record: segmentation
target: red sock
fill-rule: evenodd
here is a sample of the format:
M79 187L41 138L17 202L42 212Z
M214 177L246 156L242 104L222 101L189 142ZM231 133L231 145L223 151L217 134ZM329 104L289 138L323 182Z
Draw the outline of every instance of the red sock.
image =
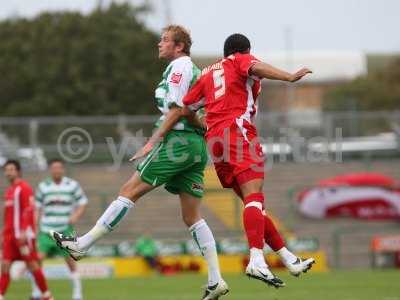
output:
M250 249L253 248L264 249L264 217L262 213L262 208L264 200L264 197L262 193L255 193L245 197L244 202L245 207L243 213L243 219L244 227L247 237Z
M33 276L35 280L35 282L42 293L44 293L48 291L48 286L42 270L42 269L38 268L40 269L38 269L32 273Z
M10 282L10 274L8 273L1 273L0 282L0 295L5 295L6 292Z
M271 218L267 215L265 215L264 218L264 233L265 241L273 251L277 251L286 246L281 236Z

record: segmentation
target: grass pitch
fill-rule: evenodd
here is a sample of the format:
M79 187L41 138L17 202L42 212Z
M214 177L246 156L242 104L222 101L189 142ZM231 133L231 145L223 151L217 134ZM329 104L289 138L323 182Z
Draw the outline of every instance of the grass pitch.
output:
M235 300L258 300L262 299L283 300L400 300L400 271L392 270L388 271L346 271L323 273L311 273L296 279L284 273L279 275L286 283L287 287L277 290L267 286L259 281L249 280L244 276L224 276L230 287L230 293L220 299ZM131 300L135 299L156 300L197 300L201 298L202 292L201 287L206 281L205 276L193 275L181 275L168 277L154 276L147 278L140 278L97 280L87 280L83 281L85 300ZM26 281L12 282L6 300L27 300L30 292L30 284ZM50 285L56 300L71 300L70 283L66 281L51 281Z

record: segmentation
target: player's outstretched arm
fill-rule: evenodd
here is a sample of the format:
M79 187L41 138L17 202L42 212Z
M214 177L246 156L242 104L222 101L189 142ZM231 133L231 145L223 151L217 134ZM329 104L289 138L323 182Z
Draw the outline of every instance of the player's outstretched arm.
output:
M291 82L295 82L299 80L308 74L313 72L307 68L303 68L296 72L292 74L280 69L266 63L258 62L251 66L249 71L250 75L254 75L261 78Z
M154 132L152 136L146 144L146 145L136 152L134 156L129 160L132 161L141 158L145 156L153 149L154 145L161 141L164 136L172 129L182 116L182 108L178 106L171 107L164 120L158 129Z
M182 110L182 117L186 117L184 118L188 119L189 123L199 128L206 129L205 120L204 122L204 117L201 117L194 112L193 112L189 110L186 111L185 106Z
M200 128L204 128L204 123L194 112L187 110L178 106L171 107L164 120L158 129L154 132L152 136L149 140L144 147L143 147L138 151L136 153L130 160L131 161L141 158L145 156L153 149L155 144L162 140L162 139L175 125L181 117L187 118L191 124Z

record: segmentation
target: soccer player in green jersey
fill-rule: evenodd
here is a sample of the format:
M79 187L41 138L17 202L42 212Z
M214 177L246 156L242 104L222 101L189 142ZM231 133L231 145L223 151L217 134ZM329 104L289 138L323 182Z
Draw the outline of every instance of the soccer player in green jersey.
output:
M62 248L67 250L73 258L77 260L83 257L91 246L102 237L113 230L117 226L128 211L133 209L139 198L150 191L163 184L168 192L179 195L183 219L200 250L208 265L208 285L202 299L207 300L217 299L228 292L228 288L220 273L215 240L210 229L200 213L200 200L203 195L203 182L204 172L208 159L206 145L203 136L204 130L198 117L194 115L188 119L184 118L176 119L177 112L183 107L182 99L200 75L200 71L190 59L191 37L187 30L181 26L171 25L164 29L158 46L159 50L159 58L167 60L169 64L163 74L162 79L155 91L156 104L162 115L156 126L166 123L174 122L173 129L153 149L138 166L137 170L134 174L120 189L119 197L113 201L92 229L82 237L73 237L57 232L53 232L52 236Z
M47 257L51 257L60 256L65 258L65 261L70 271L70 276L73 288L72 295L72 300L82 300L82 289L76 262L71 258L67 252L59 248L54 240L51 238L50 233L53 229L66 235L72 235L74 231L73 226L80 218L85 210L88 200L79 183L72 179L65 176L65 170L64 161L55 159L49 162L49 167L50 177L39 183L37 188L35 197L37 206L39 211L38 216L39 231L38 240L38 244L39 256L41 260ZM32 299L40 299L40 292L33 283Z

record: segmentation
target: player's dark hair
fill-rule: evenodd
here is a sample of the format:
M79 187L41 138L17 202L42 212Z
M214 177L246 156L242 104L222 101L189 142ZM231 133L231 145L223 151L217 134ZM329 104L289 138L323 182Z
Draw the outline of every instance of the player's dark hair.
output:
M62 159L58 158L54 158L50 160L49 159L48 166L50 166L55 163L62 163L60 164L65 165L65 163Z
M250 51L251 45L249 40L245 35L238 33L236 33L231 35L225 40L224 45L224 57L226 57L233 54L238 52L241 53L247 53Z
M8 160L4 163L3 168L4 168L9 165L14 165L17 171L20 172L21 170L21 166L20 162L16 160L11 159L9 160Z

